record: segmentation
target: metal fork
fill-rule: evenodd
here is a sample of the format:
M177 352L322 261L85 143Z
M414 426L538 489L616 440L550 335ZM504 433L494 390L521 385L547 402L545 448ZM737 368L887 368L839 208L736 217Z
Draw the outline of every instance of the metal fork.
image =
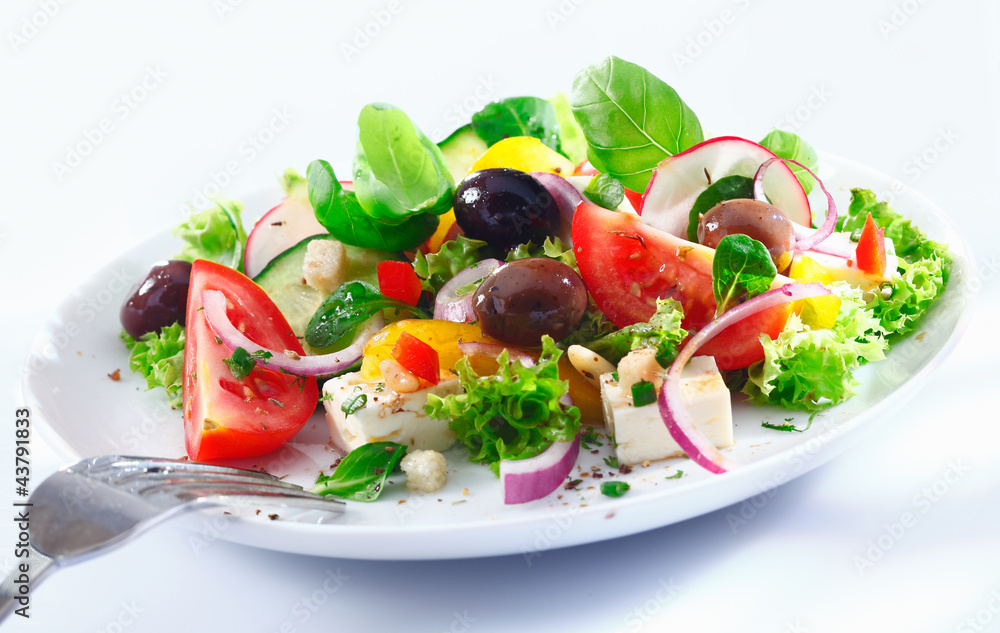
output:
M23 508L29 535L27 546L18 545L28 556L15 559L15 568L0 585L0 622L22 602L22 587L34 588L49 571L111 550L165 520L190 510L213 506L259 506L321 511L340 515L343 511L344 503L304 491L301 487L264 473L179 460L121 456L103 456L81 461L48 477L32 493ZM19 571L22 563L27 563L28 572Z

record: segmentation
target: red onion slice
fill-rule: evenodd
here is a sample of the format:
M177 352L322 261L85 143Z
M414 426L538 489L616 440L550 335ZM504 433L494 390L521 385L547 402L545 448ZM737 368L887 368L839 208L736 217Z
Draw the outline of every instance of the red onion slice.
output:
M487 258L473 264L459 272L442 286L436 297L433 319L462 323L470 323L476 319L472 307L472 293L458 297L456 293L458 289L469 284L482 280L504 263L494 258Z
M761 164L754 177L753 186L753 195L756 200L766 201L763 188L763 176L770 165L778 161L794 164L809 173L817 182L828 199L828 208L825 220L818 230L808 233L799 230L810 227L801 227L794 223L796 240L795 249L803 251L813 249L833 233L835 228L838 216L837 208L833 196L814 172L797 161L790 159L777 157L768 160Z
M548 172L532 172L529 174L538 181L555 200L560 212L560 228L557 235L566 245L571 245L571 235L572 219L577 206L584 198L579 190L564 177Z
M658 399L659 411L671 436L694 462L713 473L720 474L732 469L733 466L697 428L683 403L680 388L680 375L687 362L701 346L727 327L763 310L785 303L830 294L829 290L819 283L787 284L753 298L729 310L694 335L683 348L668 371Z
M534 457L520 460L501 460L499 470L504 504L515 504L524 503L545 497L557 489L572 471L578 457L580 448L580 433L574 440L566 442L555 442L540 454Z
M350 367L361 358L364 346L385 324L381 312L367 321L363 326L358 329L350 346L335 353L309 356L289 356L282 350L271 350L256 344L234 326L227 316L227 299L220 290L203 290L202 297L205 318L210 326L225 345L231 350L241 347L249 353L268 352L271 357L255 359L256 364L271 370L282 371L301 376L317 376L338 373Z
M497 344L474 342L458 342L458 348L461 353L467 356L481 355L496 359L503 351L507 350L509 359L514 360L519 360L524 367L531 367L535 365L535 359L530 355L520 349Z

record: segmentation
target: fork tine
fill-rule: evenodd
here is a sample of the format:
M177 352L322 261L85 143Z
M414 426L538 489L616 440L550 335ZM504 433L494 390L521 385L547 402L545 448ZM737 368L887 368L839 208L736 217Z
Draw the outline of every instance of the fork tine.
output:
M273 484L251 484L226 481L219 482L205 481L185 481L181 480L148 487L141 494L145 497L161 494L188 502L199 500L223 505L228 501L238 500L244 504L249 503L261 504L262 499L282 502L289 500L296 500L293 504L300 508L305 501L314 509L321 509L332 512L343 512L343 502L299 489L290 489L284 486L277 486Z
M235 474L208 472L187 472L165 471L148 472L136 471L113 480L112 485L125 487L141 495L149 488L189 483L214 484L230 483L250 486L263 485L278 487L285 490L302 491L302 486L275 479L265 479L239 474Z
M123 456L109 456L86 461L90 465L86 472L90 476L97 476L110 473L117 477L130 475L137 472L142 473L172 472L181 473L207 473L240 475L263 480L278 480L276 476L263 472L206 464L184 460L175 460L163 458L158 458Z

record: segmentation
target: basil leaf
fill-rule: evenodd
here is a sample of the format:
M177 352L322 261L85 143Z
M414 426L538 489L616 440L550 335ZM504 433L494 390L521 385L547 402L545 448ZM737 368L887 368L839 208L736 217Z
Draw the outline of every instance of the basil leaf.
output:
M748 299L768 291L777 273L776 268L766 247L760 242L742 234L733 234L723 237L716 249L713 264L713 289L717 306L717 315L721 315L732 305L744 298Z
M404 112L386 104L370 104L363 108L358 119L359 134L354 163L354 183L357 199L362 208L375 219L394 224L421 213L439 215L448 211L452 206L454 193L452 177L440 149L421 132Z
M362 281L350 281L343 284L319 306L307 325L305 336L306 342L313 348L322 349L333 345L345 335L359 326L384 308L395 308L409 310L424 318L429 318L426 314L409 304L384 296L372 285Z
M317 219L336 239L351 246L392 251L400 251L414 248L425 242L437 229L438 217L427 214L417 215L395 225L380 222L369 216L359 204L354 193L345 190L339 182L333 169L327 161L317 160L310 163L307 171L309 199Z
M599 173L592 178L583 192L584 196L594 203L606 209L615 210L621 204L624 199L624 187L620 180L609 174L603 173Z
M689 241L698 242L697 231L701 216L717 204L724 201L734 199L753 199L753 178L736 175L722 178L712 184L698 196L690 212L687 236Z
M317 494L334 496L350 500L367 502L376 500L380 494L389 475L397 469L407 450L406 446L390 442L374 442L357 447L345 456L337 466L332 475L319 475L316 485L309 491Z
M536 138L555 151L561 151L559 129L555 108L546 100L536 97L514 97L488 104L470 118L474 132L489 146L506 138L518 136L528 136Z
M589 160L597 170L618 177L626 187L634 191L644 191L657 164L664 158L681 152L703 141L703 133L698 119L672 88L640 66L612 56L583 70L574 77L571 98L573 112L587 139Z
M815 172L818 167L818 156L814 149L797 135L791 132L774 129L758 143L779 157L797 161ZM814 185L814 178L798 165L790 164L788 166L796 176L806 194L810 193Z

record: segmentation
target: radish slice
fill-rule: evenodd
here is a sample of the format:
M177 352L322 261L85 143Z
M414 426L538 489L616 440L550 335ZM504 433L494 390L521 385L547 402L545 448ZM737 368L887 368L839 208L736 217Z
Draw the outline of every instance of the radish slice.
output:
M254 226L247 239L243 262L244 273L252 279L258 275L272 259L308 237L329 233L327 229L320 224L308 199L304 197L289 196L259 219ZM349 181L340 181L345 190L353 190L353 183Z
M458 297L456 293L459 288L484 279L504 263L496 259L487 258L473 264L459 272L442 286L436 297L433 318L437 320L441 320L459 323L470 323L476 320L472 307L472 293Z
M787 284L753 298L729 310L694 335L676 357L667 373L658 400L660 414L671 436L694 462L713 473L720 474L732 469L733 466L697 428L683 403L680 387L680 375L687 362L701 346L727 327L763 310L788 302L831 294L829 290L819 283Z
M571 234L572 220L576 207L583 199L582 194L564 177L548 172L532 172L529 174L538 181L555 200L560 212L560 226L557 236L567 245L572 245Z
M825 220L818 230L808 234L796 227L796 240L795 249L804 251L811 249L823 241L832 234L836 225L838 214L836 204L832 195L819 178L808 168L795 160L776 157L762 163L754 176L754 197L758 200L764 200L765 191L764 184L764 175L772 165L790 163L802 168L814 178L828 199L828 208ZM812 226L811 213L807 222L799 222L789 215L789 219L805 228ZM775 205L780 209L780 205Z
M232 350L241 347L252 355L256 353L265 352L271 355L267 358L255 358L256 364L270 370L281 371L300 376L317 376L338 373L348 368L361 359L364 346L385 324L381 312L367 321L358 329L350 346L335 353L311 356L289 355L283 350L271 350L256 344L234 326L227 315L227 299L220 290L203 290L202 297L205 318L225 346Z
M555 442L540 454L534 457L520 460L501 460L499 470L504 504L515 504L524 503L545 497L557 489L571 472L579 455L580 445L580 433L574 440L566 442Z
M492 358L498 358L501 353L506 350L508 353L508 358L512 360L519 360L524 367L531 367L535 365L535 359L524 351L519 349L498 344L483 343L475 342L458 342L458 348L461 353L467 356L472 356L476 355L485 356Z
M762 164L778 157L757 143L737 137L728 136L709 139L683 152L663 159L657 166L645 192L639 213L646 224L686 239L691 210L698 196L711 184L726 176L737 175L753 178ZM783 169L775 168L769 176L766 191L770 204L782 211L791 221L811 226L811 212L807 196L793 172L782 163Z

